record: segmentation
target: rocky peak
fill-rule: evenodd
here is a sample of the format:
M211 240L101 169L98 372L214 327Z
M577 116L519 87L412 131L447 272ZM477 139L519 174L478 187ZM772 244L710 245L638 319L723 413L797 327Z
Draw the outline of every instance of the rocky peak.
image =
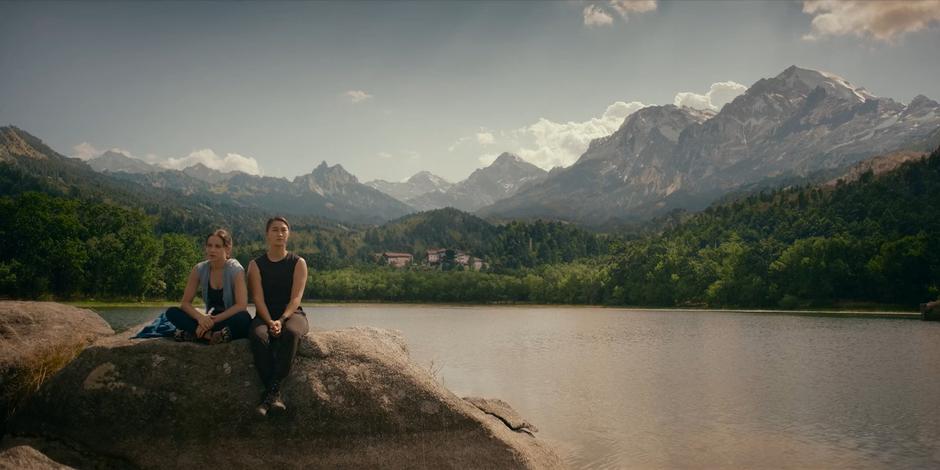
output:
M687 107L677 107L673 105L645 107L628 116L618 130L612 135L593 140L586 151L579 159L576 165L591 161L605 160L612 163L616 161L636 159L649 148L675 145L683 131L691 125L704 123L716 115L711 112L706 112Z
M928 104L936 107L937 103L926 96L922 94L919 94L913 98L909 105L910 106L919 106L924 104Z
M316 167L311 174L316 180L329 180L334 182L343 184L358 183L358 179L353 175L344 169L344 168L341 164L337 164L331 167L324 161Z
M518 156L509 152L505 152L500 155L496 159L491 166L502 166L518 164L523 163L527 163Z
M490 181L504 181L545 175L547 172L511 153L503 152L490 166L475 170L466 181L484 179Z
M415 191L420 193L432 191L445 191L454 185L443 178L426 171L422 171L414 175L408 179L406 184L410 184L414 187Z
M213 184L228 180L240 172L235 171L225 172L210 168L201 163L197 163L184 169L182 172L194 178Z
M87 162L94 170L101 172L107 171L112 172L119 172L140 174L153 173L164 170L163 169L132 157L125 153L115 149L111 149Z
M681 131L691 123L700 123L716 115L711 112L706 112L687 107L677 107L673 105L663 105L661 106L650 106L640 109L626 118L617 133L628 133L637 137L646 137L655 129L664 137L671 141L676 142Z
M908 104L907 109L908 113L923 109L932 109L940 107L937 101L932 100L924 95L920 94L913 98L913 100Z
M448 186L452 184L443 178L433 174L428 171L422 171L417 173L407 180L408 183L419 185L424 184L428 184L436 186Z
M855 86L842 77L826 72L810 69L800 68L794 65L789 67L772 80L781 84L786 88L803 92L810 91L820 87L830 94L834 94L840 98L861 102L876 98L861 87Z

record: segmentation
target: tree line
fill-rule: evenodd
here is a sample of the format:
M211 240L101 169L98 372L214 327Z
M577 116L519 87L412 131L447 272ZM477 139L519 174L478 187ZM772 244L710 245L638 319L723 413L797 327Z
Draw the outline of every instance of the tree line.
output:
M55 196L29 191L13 196L0 197L0 295L21 298L41 298L51 296L61 299L87 298L132 299L159 298L180 298L191 268L202 256L197 237L173 233L157 235L154 229L155 219L139 211L125 209L114 205Z

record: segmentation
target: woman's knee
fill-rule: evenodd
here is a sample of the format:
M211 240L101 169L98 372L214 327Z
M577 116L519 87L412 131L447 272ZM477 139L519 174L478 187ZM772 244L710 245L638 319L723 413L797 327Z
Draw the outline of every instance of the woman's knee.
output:
M237 313L225 322L225 325L229 327L232 332L234 340L246 337L249 335L250 325L252 321L250 314L246 311L242 311Z
M232 316L231 319L232 322L241 326L242 324L247 329L251 323L253 319L247 311L240 311Z
M302 337L308 332L309 328L305 315L301 314L296 314L287 320L284 326L284 331L289 332L298 337Z
M180 329L190 329L196 320L192 320L186 312L177 307L170 307L165 313L166 318L175 326Z
M262 322L253 322L250 326L248 334L249 338L252 342L255 342L263 344L269 344L269 334L267 326Z
M172 321L175 318L181 318L181 316L188 317L188 315L181 308L177 307L169 307L165 312L166 317Z

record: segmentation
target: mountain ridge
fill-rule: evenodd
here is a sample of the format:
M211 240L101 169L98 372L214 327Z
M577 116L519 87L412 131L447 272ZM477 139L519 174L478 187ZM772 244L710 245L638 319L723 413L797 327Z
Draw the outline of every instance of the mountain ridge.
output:
M614 134L594 140L574 165L558 170L543 181L478 211L480 215L499 218L546 217L599 226L615 219L649 218L677 208L700 210L724 193L761 180L789 175L807 175L820 170L845 167L874 156L899 150L924 140L940 123L940 106L929 98L919 97L906 106L888 98L878 98L834 74L791 66L773 78L762 78L712 116L695 115L665 106L651 106L631 114Z

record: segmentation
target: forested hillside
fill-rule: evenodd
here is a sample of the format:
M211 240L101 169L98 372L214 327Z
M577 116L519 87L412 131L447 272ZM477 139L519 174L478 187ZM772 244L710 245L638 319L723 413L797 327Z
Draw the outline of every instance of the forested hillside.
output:
M664 305L703 304L714 306L776 306L827 305L839 301L864 301L911 305L937 295L940 256L940 149L926 159L905 164L895 171L876 177L870 171L851 184L838 184L834 188L805 187L759 193L730 204L714 206L662 234L627 243L617 248L611 263L611 288L609 300L614 303Z

